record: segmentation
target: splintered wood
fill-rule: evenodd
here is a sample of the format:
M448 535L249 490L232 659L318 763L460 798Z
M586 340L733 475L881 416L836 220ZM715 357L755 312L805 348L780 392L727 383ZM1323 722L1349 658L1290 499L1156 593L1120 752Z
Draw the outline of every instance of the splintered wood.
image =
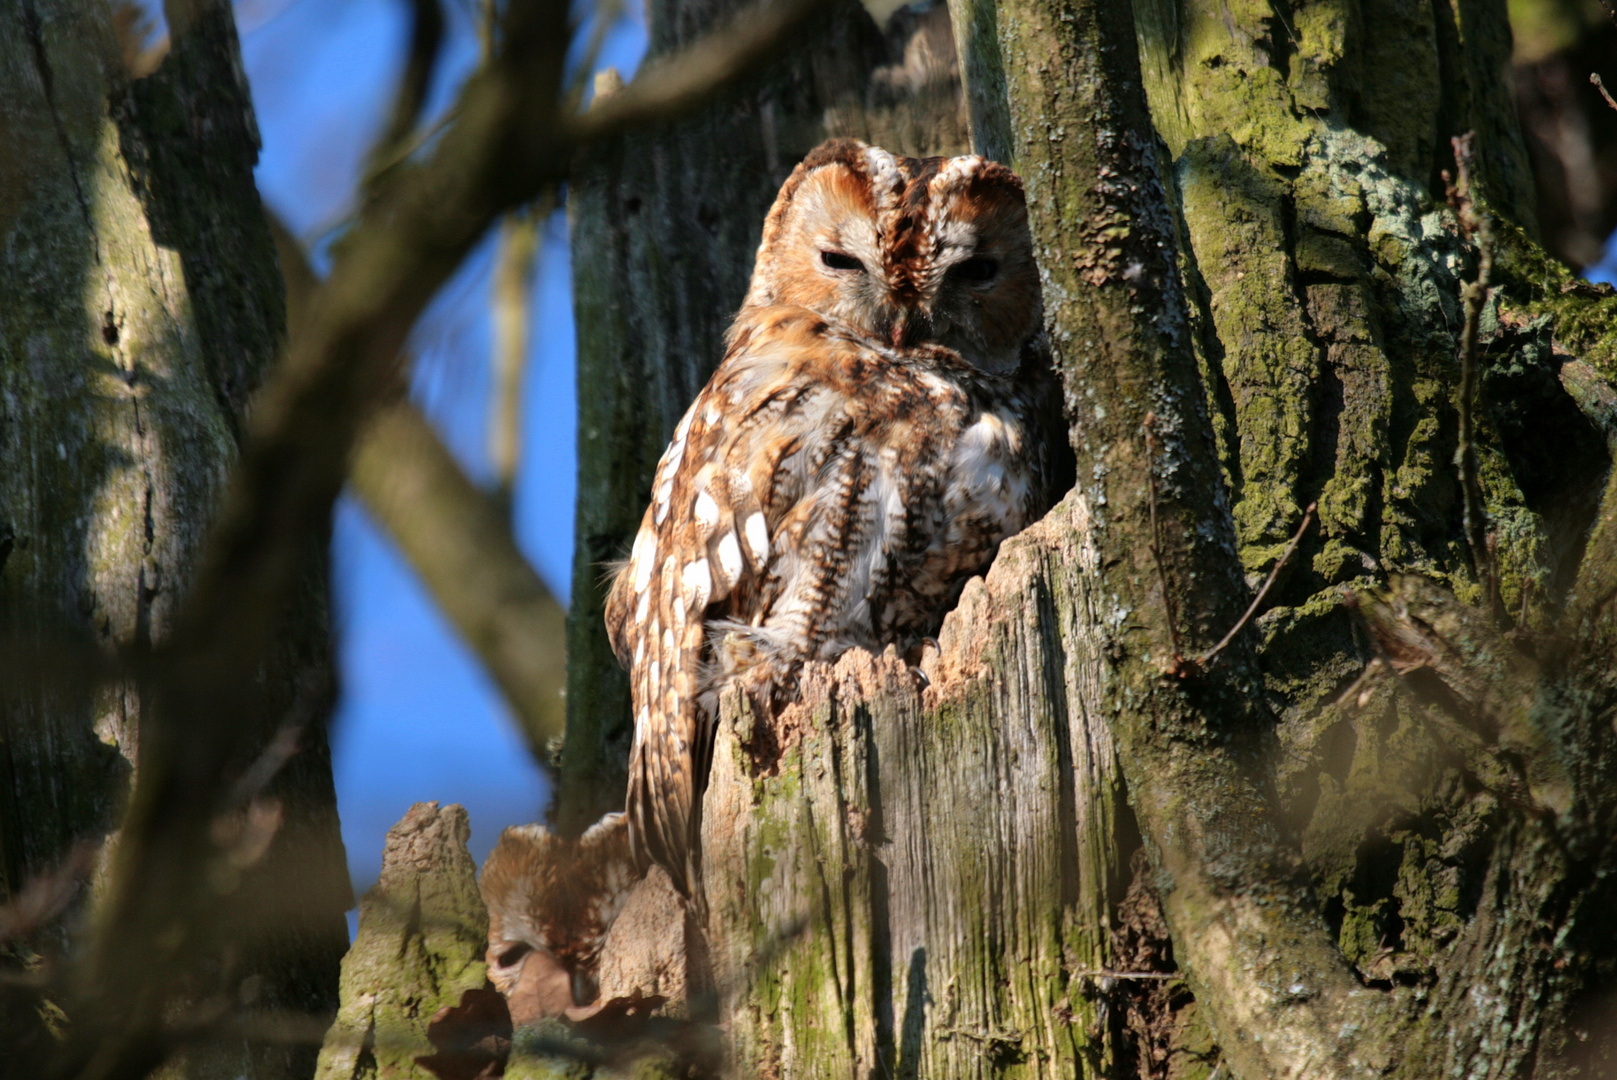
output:
M1051 569L1084 558L1068 504L1006 546L987 579L972 582L916 673L890 650L880 657L858 650L804 671L800 700L777 720L791 733L767 771L753 753L766 723L739 693L726 696L704 808L704 875L720 1026L728 1030L730 1065L737 1075L977 1075L986 1061L1041 1061L1054 1074L1070 1071L1081 1055L1107 1052L1098 1033L1098 1003L1067 972L1109 967L1109 897L1127 881L1115 837L1120 790L1107 727L1071 705L1100 673L1096 657L1058 646L1086 640L1069 626L1093 621L1085 596L1065 593L1071 579Z

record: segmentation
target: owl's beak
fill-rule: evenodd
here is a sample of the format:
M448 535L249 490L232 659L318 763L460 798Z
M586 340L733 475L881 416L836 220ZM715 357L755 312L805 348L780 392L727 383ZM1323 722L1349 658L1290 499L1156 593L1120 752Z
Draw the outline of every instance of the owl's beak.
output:
M898 305L891 325L889 334L891 343L894 348L902 348L911 346L926 336L929 320L926 313L914 306L906 305Z

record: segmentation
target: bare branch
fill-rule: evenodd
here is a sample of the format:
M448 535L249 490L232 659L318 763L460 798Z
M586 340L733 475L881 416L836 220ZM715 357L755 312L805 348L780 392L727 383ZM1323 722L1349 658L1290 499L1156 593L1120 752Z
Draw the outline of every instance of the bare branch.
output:
M1290 542L1276 563L1246 610L1221 640L1197 661L1200 666L1205 667L1220 653L1253 618L1281 572L1293 555L1312 521L1317 509L1317 503L1310 503L1305 511L1304 517Z
M148 44L147 39L153 31L152 19L146 10L133 0L121 0L112 7L111 17L122 60L131 78L143 78L155 71L169 51L170 40L167 34L162 34Z
M351 467L352 486L374 518L391 535L447 615L493 677L518 718L531 749L544 761L547 740L560 734L564 720L565 652L565 612L516 546L506 523L486 494L467 479L428 422L412 404L399 403L375 415L357 449Z
M51 923L71 902L92 870L100 844L82 841L73 846L65 858L53 869L36 875L26 881L14 897L0 907L0 944L28 934Z
M384 407L364 430L350 465L350 482L357 497L398 546L439 605L500 687L538 761L547 760L547 742L560 733L564 718L565 654L565 611L520 550L510 530L509 518L469 479L426 418L406 401ZM304 251L283 223L270 217L287 288L289 325L297 329L319 282Z
M726 28L713 33L677 55L647 64L632 82L585 113L570 119L569 136L580 142L604 137L625 128L676 116L701 104L717 90L746 74L770 57L793 31L826 6L827 0L783 0L777 3L757 4L736 17Z
M1581 360L1566 357L1561 363L1558 372L1559 382L1572 398L1584 416L1594 423L1610 445L1617 445L1617 389L1591 365Z
M1617 102L1606 88L1603 81L1598 73L1591 73L1589 78L1591 83L1596 87L1608 105L1608 106L1617 111Z
M506 520L510 520L521 445L521 407L529 339L530 307L539 234L552 208L551 200L543 197L535 206L508 215L501 226L492 300L495 329L492 362L493 388L489 426L489 451L495 474L494 502Z
M387 127L374 146L359 186L362 192L371 190L380 172L394 164L404 147L411 142L411 135L420 120L442 48L445 27L443 13L438 0L408 0L411 16L411 33L404 71L396 91Z

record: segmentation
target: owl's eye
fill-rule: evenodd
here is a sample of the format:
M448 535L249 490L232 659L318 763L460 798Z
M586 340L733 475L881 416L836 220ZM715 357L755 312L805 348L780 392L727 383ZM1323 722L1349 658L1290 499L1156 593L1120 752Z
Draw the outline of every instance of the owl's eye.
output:
M980 256L975 256L955 265L949 272L957 279L975 283L982 283L992 280L998 272L998 263L996 259Z
M509 967L517 963L531 951L531 946L525 943L518 942L512 944L496 958L496 965L502 968Z
M830 269L842 271L864 271L864 265L858 258L843 252L828 250L824 250L821 255L822 263Z

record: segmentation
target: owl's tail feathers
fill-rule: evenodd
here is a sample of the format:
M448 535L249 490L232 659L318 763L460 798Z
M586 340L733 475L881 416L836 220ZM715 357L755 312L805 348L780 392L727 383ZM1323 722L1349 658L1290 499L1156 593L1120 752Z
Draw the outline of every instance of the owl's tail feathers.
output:
M668 760L651 748L637 747L631 761L626 807L628 844L637 868L642 873L654 865L661 866L680 895L690 904L700 920L705 922L706 912L701 869L701 807L712 750L711 725L697 724L694 743L686 760Z
M647 762L643 759L632 763L626 805L630 849L637 869L642 874L654 865L662 867L681 896L690 900L695 879L692 863L699 860L696 832L698 826L693 821L691 801L678 777L653 776Z

